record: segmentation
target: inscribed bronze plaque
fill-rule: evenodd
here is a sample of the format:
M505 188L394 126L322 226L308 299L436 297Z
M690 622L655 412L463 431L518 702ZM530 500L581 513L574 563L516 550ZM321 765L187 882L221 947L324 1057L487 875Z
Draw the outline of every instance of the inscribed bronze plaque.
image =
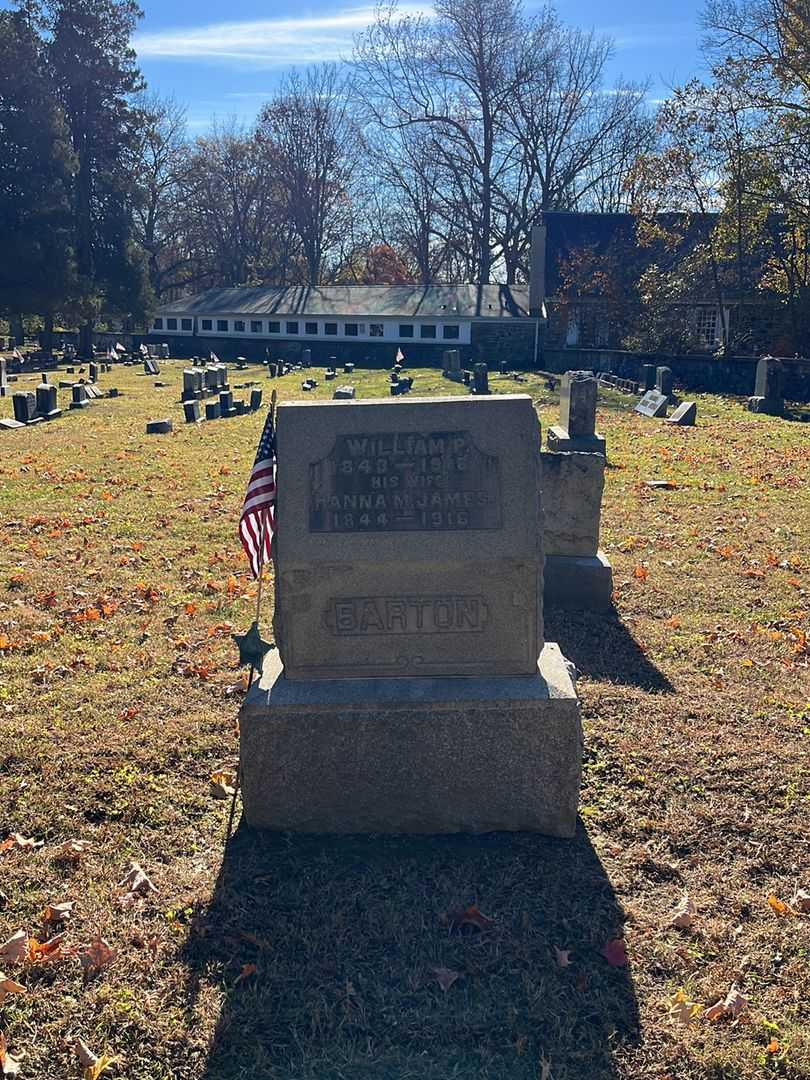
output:
M501 494L498 457L480 452L468 431L406 432L337 436L330 455L310 465L309 526L311 532L359 532L489 530L502 528Z

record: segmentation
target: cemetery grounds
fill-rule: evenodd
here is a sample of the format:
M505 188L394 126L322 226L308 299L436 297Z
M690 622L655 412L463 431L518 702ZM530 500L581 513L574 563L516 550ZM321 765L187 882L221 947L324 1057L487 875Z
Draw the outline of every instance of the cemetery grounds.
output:
M329 1080L333 1078L589 1080L610 1077L686 1080L810 1076L810 919L791 898L810 887L810 575L810 427L745 412L740 402L698 395L698 427L682 429L635 416L630 398L600 389L598 423L609 449L601 544L614 566L616 617L547 613L547 636L578 664L585 733L581 826L573 842L533 836L307 839L237 834L225 850L230 785L237 760L237 712L246 683L230 635L251 623L256 592L236 537L237 520L264 413L194 426L182 425L180 362L162 363L161 389L135 368L117 367L99 382L123 393L49 424L3 433L0 463L0 946L22 929L22 947L1 952L0 1023L7 1069L37 1080L103 1075L141 1080ZM537 375L520 384L491 374L492 391L530 393L545 429L557 420L558 400ZM230 375L234 385L253 377L283 400L301 396L299 372L272 382L255 366ZM433 371L416 370L415 394L465 392ZM354 372L358 397L388 396L386 373ZM145 436L147 418L172 415L174 435ZM123 881L131 861L140 864L154 887ZM71 1037L82 1038L99 1060L81 1065ZM710 1010L735 984L741 996L729 1010ZM673 913L685 895L694 907L673 927ZM335 383L320 383L312 397L330 397ZM22 376L14 389L32 389L39 376ZM272 588L262 622L269 637Z

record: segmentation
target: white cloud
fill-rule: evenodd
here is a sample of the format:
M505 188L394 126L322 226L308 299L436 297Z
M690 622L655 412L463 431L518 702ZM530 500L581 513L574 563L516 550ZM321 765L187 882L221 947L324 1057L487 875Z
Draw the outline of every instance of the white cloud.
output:
M169 29L137 34L132 42L141 60L195 60L232 65L236 63L268 68L272 67L340 60L349 55L354 36L374 21L375 7L371 5L341 9L334 13L299 17L289 16L260 20L211 24L195 27ZM409 5L399 9L402 14L415 14L430 7L427 3L421 8Z

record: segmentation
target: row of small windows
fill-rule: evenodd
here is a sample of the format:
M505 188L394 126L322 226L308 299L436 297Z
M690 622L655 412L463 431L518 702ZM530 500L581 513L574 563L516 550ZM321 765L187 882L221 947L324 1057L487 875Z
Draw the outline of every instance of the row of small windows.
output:
M286 335L299 335L301 323L297 321L268 321L266 333L271 334L282 334L282 324ZM265 332L263 320L233 320L233 333L245 333L248 325L250 333L261 334ZM200 332L213 332L215 322L217 332L229 332L229 319L200 319ZM171 331L179 330L186 332L193 332L193 320L189 318L178 319L169 317L165 321L165 329ZM343 324L344 337L366 336L366 323L347 322ZM459 340L460 329L458 324L443 324L441 337L445 340ZM426 339L438 339L438 327L433 324L419 324L419 338ZM368 336L374 338L384 338L384 323L368 323ZM399 324L399 338L415 338L415 324ZM326 321L323 325L323 333L327 336L337 336L339 332L339 323ZM319 335L319 323L303 322L303 334L308 335ZM164 318L158 317L153 320L153 330L164 330Z

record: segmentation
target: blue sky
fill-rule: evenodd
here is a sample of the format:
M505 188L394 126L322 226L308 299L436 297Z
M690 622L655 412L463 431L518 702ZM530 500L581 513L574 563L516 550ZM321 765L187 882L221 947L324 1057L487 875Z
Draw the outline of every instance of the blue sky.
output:
M203 131L214 116L251 120L286 68L292 64L338 59L350 53L352 38L373 16L373 0L200 0L140 0L144 13L135 42L143 71L151 87L171 95L187 107L190 134ZM608 33L617 43L610 74L636 80L651 79L651 98L665 97L668 88L701 71L699 17L702 0L562 0L557 7L564 22ZM430 0L401 0L401 4L417 10ZM0 0L0 7L8 6L8 0Z

